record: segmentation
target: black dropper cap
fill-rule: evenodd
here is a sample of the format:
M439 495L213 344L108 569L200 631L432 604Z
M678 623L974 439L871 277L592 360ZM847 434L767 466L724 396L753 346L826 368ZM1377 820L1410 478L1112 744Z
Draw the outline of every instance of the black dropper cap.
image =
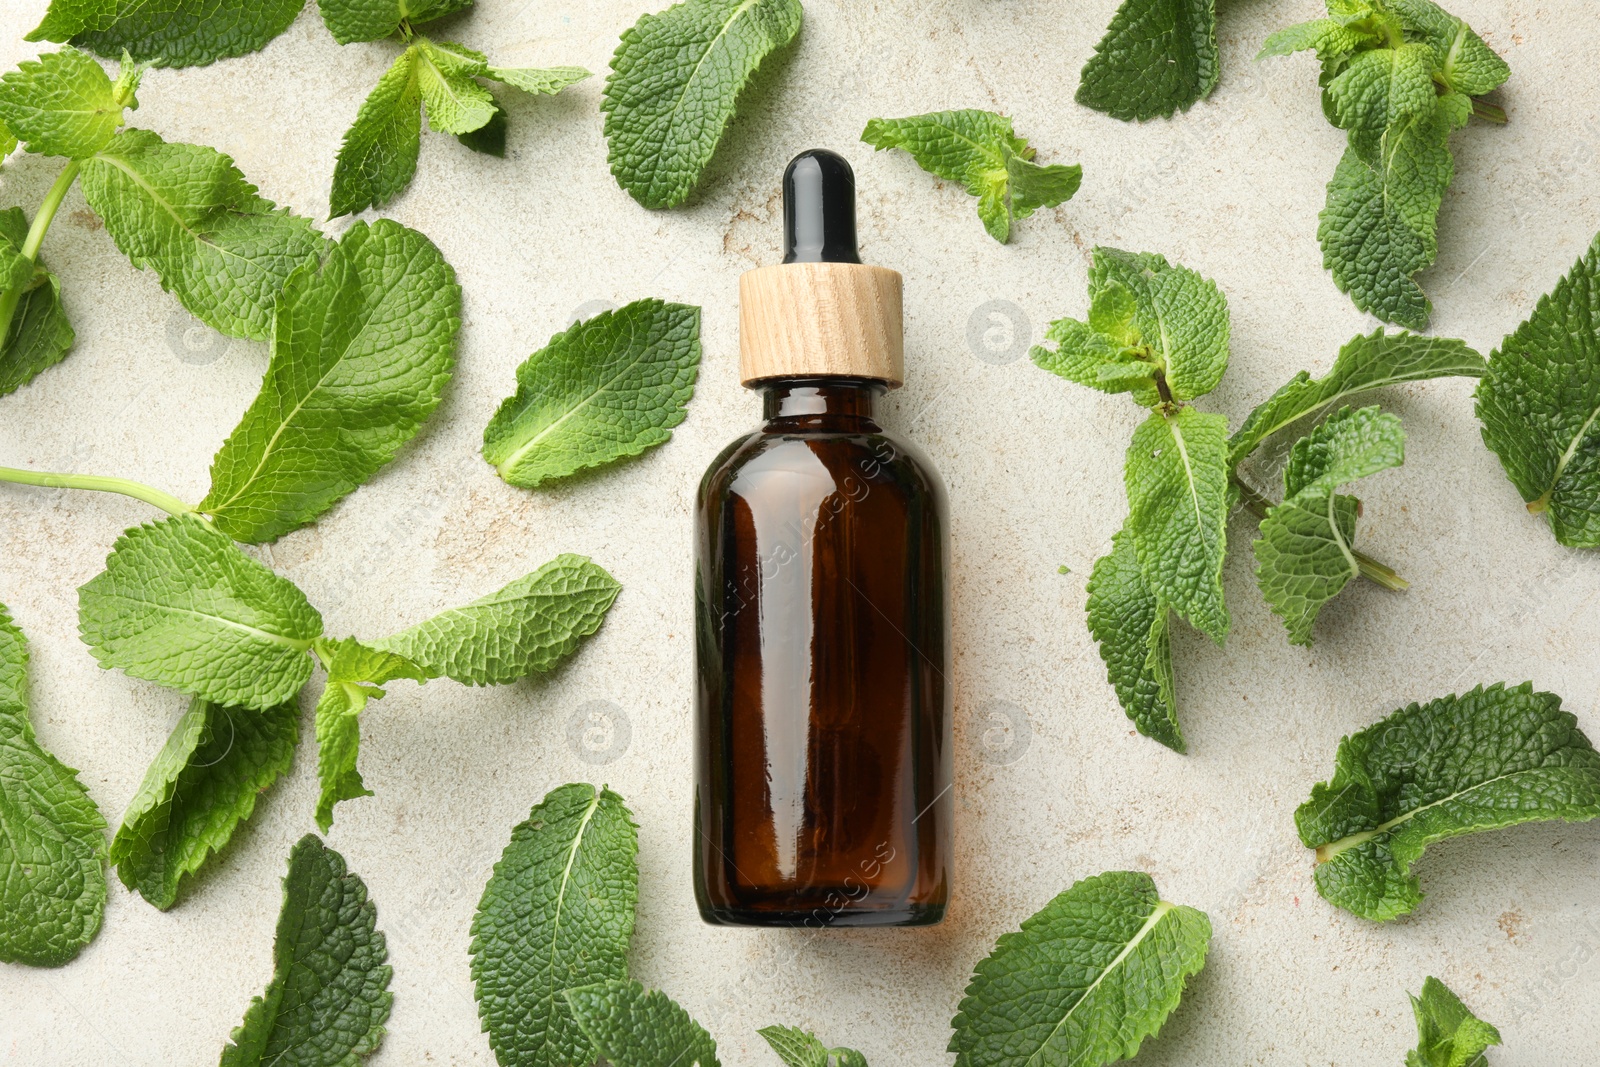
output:
M860 263L857 241L855 205L855 180L851 167L842 156L824 149L812 149L797 155L788 165L782 182L785 226L785 252L783 263L810 262Z

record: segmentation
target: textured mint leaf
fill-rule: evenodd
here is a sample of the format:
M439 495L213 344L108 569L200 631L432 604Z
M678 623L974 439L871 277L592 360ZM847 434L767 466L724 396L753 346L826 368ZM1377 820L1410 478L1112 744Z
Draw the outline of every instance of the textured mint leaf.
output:
M647 298L597 315L558 334L517 368L517 392L502 403L485 429L483 455L507 482L526 489L640 453L671 438L670 429L683 421L693 390L701 355L699 308Z
M1409 117L1380 133L1355 131L1327 189L1326 205L1319 216L1319 235L1325 262L1340 290L1348 293L1359 308L1386 321L1421 330L1426 327L1431 305L1412 276L1431 265L1437 253L1437 215L1454 170L1447 143L1452 128L1442 106Z
M195 317L226 334L260 340L268 339L275 299L292 271L320 255L327 243L307 219L279 209L258 194L227 156L205 146L167 143L149 130L124 130L83 166L81 182L86 200L103 221L115 242L137 269L154 268L162 283Z
M1381 328L1368 336L1357 336L1343 346L1327 374L1314 380L1303 370L1254 409L1229 441L1229 464L1235 467L1270 435L1361 392L1405 382L1455 376L1482 377L1486 368L1482 357L1462 341L1449 338L1428 337L1407 333L1385 334Z
M906 151L924 170L948 181L960 182L978 201L978 212L990 236L1003 243L1009 240L1012 223L1039 208L1055 206L1073 197L1082 181L1080 165L1042 166L1032 162L1036 151L1013 132L1011 118L987 111L967 109L926 114L897 119L870 119L860 139L877 150L898 149Z
M1154 377L1163 370L1154 347L1145 343L1138 321L1139 307L1132 290L1113 278L1098 276L1091 270L1090 285L1091 305L1087 323L1067 318L1052 323L1046 334L1046 344L1031 348L1030 356L1037 365L1068 380L1110 393L1129 391L1136 402L1149 408L1163 402Z
M1157 410L1135 431L1126 454L1125 483L1131 509L1127 526L1133 537L1144 578L1152 594L1221 644L1231 624L1224 602L1221 573L1226 547L1226 521L1229 504L1225 417L1181 407L1168 414Z
M866 1059L861 1053L845 1048L830 1049L812 1034L795 1027L772 1025L758 1031L787 1067L868 1067Z
M414 175L420 150L422 110L418 47L409 46L386 72L363 103L351 128L347 131L337 157L330 197L330 219L365 209L386 204L408 186Z
M490 94L494 104L494 115L482 126L469 132L457 135L457 140L465 146L474 151L500 158L504 158L508 123L508 113L502 104Z
M246 556L232 540L198 517L184 515L132 528L117 539L104 571L78 590L80 635L101 665L223 704L264 710L291 699L309 677L313 666L307 650L322 631L322 618L293 583Z
M1491 354L1487 372L1476 390L1476 409L1485 443L1497 455L1506 474L1533 512L1547 514L1557 541L1575 547L1600 547L1600 241L1598 237L1583 258L1539 301L1532 314Z
M523 1067L562 1067L593 1062L596 1054L590 1040L578 1028L561 993L569 989L627 977L626 957L634 926L638 884L636 825L619 794L587 784L568 784L551 791L515 829L485 888L472 924L472 971L481 1018L498 1062Z
M1127 715L1139 732L1180 753L1187 750L1177 718L1169 630L1170 610L1159 601L1142 575L1132 535L1125 529L1114 536L1112 552L1096 561L1087 585L1087 621L1107 668L1108 679Z
M578 1026L610 1067L720 1067L714 1040L687 1012L658 989L647 992L637 981L614 980L566 990L562 993Z
M403 14L402 6L399 0L318 0L318 7L324 23L337 42L342 45L353 43L378 40L389 36L398 30Z
M16 137L4 123L0 120L0 163L16 149L19 143Z
M331 829L333 809L341 801L374 795L365 786L357 767L360 740L359 715L371 699L381 699L386 693L380 686L401 678L424 682L430 677L420 666L402 656L363 645L351 637L336 641L319 641L316 650L329 675L315 712L315 729L318 747L318 772L321 790L315 817L323 834Z
M1095 248L1089 273L1089 285L1092 296L1119 285L1133 297L1132 343L1161 369L1171 398L1182 401L1196 398L1213 390L1228 367L1230 324L1226 300L1216 284L1194 271L1170 263L1162 256L1149 253L1131 253L1104 247Z
M306 0L252 0L248 2L218 2L214 0L53 0L45 18L26 39L68 41L110 59L128 52L133 60L163 67L203 66L222 58L241 56L259 50L289 27Z
M360 877L347 871L343 858L309 833L292 849L274 948L274 976L262 995L254 998L221 1058L220 1067L355 1067L380 1044L392 1005L384 935L375 928L375 908Z
M231 538L250 543L269 541L314 521L390 461L435 410L454 366L455 337L460 325L460 290L453 271L427 237L387 219L354 224L321 264L304 268L288 280L277 305L272 357L259 394L212 462L210 491L199 507Z
M75 958L100 929L106 896L104 820L74 771L38 745L29 716L26 640L6 609L0 604L0 962L56 967Z
M6 280L0 291L20 284L22 289L9 329L0 343L0 396L5 396L30 381L39 373L63 359L75 340L75 334L61 305L58 279L39 262L29 260L20 254L27 235L28 224L21 208L14 207L0 212L0 266Z
M1280 29L1269 36L1257 56L1257 60L1288 55L1303 50L1314 50L1325 65L1366 47L1374 46L1382 42L1380 37L1361 26L1348 26L1334 19L1319 19Z
M1219 66L1214 0L1123 0L1093 55L1082 70L1076 102L1123 120L1144 120L1172 115L1208 95L1218 82Z
M289 770L298 735L299 707L294 699L261 711L226 707L195 697L146 773L113 839L109 856L123 884L163 911L176 903L181 881L202 867L253 813L258 797Z
M1179 1002L1187 979L1202 969L1212 929L1207 916L1198 910L1161 901L1151 877L1137 872L1110 872L1079 881L1021 924L1021 930L1001 935L992 953L979 963L951 1025L954 1032L949 1048L957 1054L956 1067L1032 1067L1045 1064L1095 1067L1134 1057L1144 1039L1155 1034Z
M622 587L601 567L581 555L563 554L500 590L463 607L446 611L406 630L370 644L376 648L394 652L421 665L431 677L446 676L468 685L508 684L535 672L547 671L575 651L581 640L597 630Z
M1438 105L1432 74L1436 58L1431 45L1411 43L1396 47L1364 51L1352 56L1326 88L1327 115L1338 128L1379 133L1431 111Z
M1510 74L1509 67L1464 21L1448 13L1430 0L1388 0L1388 6L1398 14L1407 28L1424 36L1439 58L1438 75L1446 87L1456 92L1477 96L1490 92L1506 81Z
M697 185L735 111L738 96L768 55L790 42L799 31L803 15L800 0L685 0L658 14L646 14L624 32L612 60L602 99L610 169L621 187L646 208L673 207L683 202Z
M1501 1044L1500 1034L1495 1027L1477 1018L1452 991L1436 978L1427 977L1420 997L1412 995L1411 1000L1419 1034L1418 1048L1407 1053L1406 1067L1487 1067L1486 1049Z
M1600 816L1600 756L1553 693L1537 693L1526 683L1510 689L1501 684L1402 708L1380 722L1340 741L1333 779L1316 785L1295 816L1302 843L1317 850L1316 885L1323 898L1364 918L1384 921L1411 912L1423 897L1412 867L1429 844L1463 834L1549 819L1584 821Z
M416 70L417 81L431 129L455 135L469 133L482 127L493 118L497 105L488 90L474 80L474 76L486 73L488 64L482 54L450 42L437 44L425 38L418 38Z
M488 77L531 94L554 95L563 89L592 76L592 72L582 67L566 66L547 68L510 68L490 66L484 74Z
M0 122L31 152L83 160L104 148L123 121L124 104L116 99L111 79L95 59L69 46L23 63L0 78Z
M1312 627L1321 608L1360 572L1353 550L1358 501L1336 491L1341 485L1403 463L1405 436L1399 419L1372 407L1356 410L1347 407L1330 417L1293 447L1285 476L1285 501L1269 510L1260 527L1260 536L1254 543L1257 580L1265 600L1284 621L1292 644L1310 647Z

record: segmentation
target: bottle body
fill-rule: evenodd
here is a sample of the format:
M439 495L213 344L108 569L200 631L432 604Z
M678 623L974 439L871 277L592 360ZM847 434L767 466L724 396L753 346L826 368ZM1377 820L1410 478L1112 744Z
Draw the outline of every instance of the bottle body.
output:
M761 430L734 443L713 463L702 482L696 512L697 765L695 883L701 914L710 923L760 925L920 925L940 921L948 898L952 838L949 626L946 582L947 534L944 489L928 461L877 427L870 408L883 383L857 378L815 378L762 383L767 419Z

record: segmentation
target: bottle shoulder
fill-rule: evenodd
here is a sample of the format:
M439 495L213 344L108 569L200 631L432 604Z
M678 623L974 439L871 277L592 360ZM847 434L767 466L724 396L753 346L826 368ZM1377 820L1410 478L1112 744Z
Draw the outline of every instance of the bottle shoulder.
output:
M741 482L778 479L812 480L823 478L848 493L849 485L859 483L896 485L909 495L928 495L943 509L945 494L943 482L929 457L917 446L881 429L868 432L787 432L758 429L734 440L711 462L701 483L701 499L737 491Z

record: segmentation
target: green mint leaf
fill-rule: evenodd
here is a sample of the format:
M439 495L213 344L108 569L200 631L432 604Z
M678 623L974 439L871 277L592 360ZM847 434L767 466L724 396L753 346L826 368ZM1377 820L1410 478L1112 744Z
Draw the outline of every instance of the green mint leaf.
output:
M212 0L53 0L43 22L25 39L68 41L108 58L130 53L132 59L162 67L204 66L222 58L241 56L259 50L289 27L306 0L255 0L251 2L218 3Z
M1411 867L1430 843L1467 833L1550 819L1585 821L1600 816L1600 756L1553 693L1537 693L1528 682L1510 689L1501 684L1402 708L1380 722L1340 741L1332 781L1317 784L1294 815L1302 842L1317 851L1316 887L1325 900L1365 918L1383 921L1411 912L1423 898Z
M1177 718L1171 657L1168 607L1160 602L1142 575L1132 535L1125 529L1114 536L1112 552L1096 561L1087 585L1087 621L1107 668L1107 675L1126 714L1140 733L1181 754L1187 750Z
M507 684L537 672L547 671L574 652L583 638L595 633L622 587L602 568L583 555L564 554L500 590L463 607L446 611L399 633L369 644L376 648L394 652L422 666L431 677L446 676L467 685Z
M559 1067L591 1063L596 1055L591 1041L578 1028L562 994L567 989L626 978L626 956L634 928L637 893L637 829L620 795L585 784L568 784L551 791L515 829L485 889L472 924L472 971L481 1018L498 1062L523 1067Z
M419 73L419 48L411 45L397 58L362 104L355 121L345 135L337 157L330 197L330 219L386 204L408 186L415 172L421 144L422 98Z
M1095 52L1083 69L1075 99L1079 103L1124 121L1168 117L1210 94L1217 83L1220 71L1216 35L1215 0L1123 0Z
M1132 326L1124 328L1145 358L1160 367L1172 399L1192 400L1213 390L1228 367L1230 324L1226 300L1216 284L1193 270L1171 264L1161 255L1097 247L1094 251L1088 278L1092 298L1116 285L1126 289L1133 299ZM1125 315L1126 299L1115 297L1119 315Z
M613 1067L720 1067L713 1038L681 1007L659 990L646 991L638 981L615 980L564 990L562 994L580 1030L588 1037L594 1049Z
M61 361L75 341L75 333L61 306L59 280L41 264L20 254L29 228L22 208L13 207L0 212L0 269L6 280L0 284L0 293L19 284L22 289L9 329L0 342L0 396L7 395L33 379L37 374Z
M1152 593L1220 644L1228 632L1230 623L1220 578L1226 547L1226 522L1229 505L1229 473L1226 461L1227 428L1225 417L1182 407L1168 413L1157 410L1135 432L1126 454L1125 483L1130 505L1129 524L1144 577Z
M169 143L147 130L124 130L83 166L81 182L86 200L103 221L112 238L137 269L154 268L162 283L195 317L226 334L258 340L268 339L276 297L292 271L321 254L327 243L307 219L279 209L258 194L226 155L205 146Z
M455 339L460 325L460 290L453 270L425 235L382 218L371 224L356 222L319 265L308 265L288 280L277 304L272 358L258 396L212 462L210 491L198 507L233 539L249 543L269 541L312 522L388 463L436 409L454 366Z
M384 935L375 927L375 908L360 877L348 872L343 858L309 833L292 849L274 947L274 976L262 995L254 998L221 1057L220 1067L355 1067L379 1046L394 999L388 988L393 969L384 963L387 953Z
M610 169L621 187L646 208L671 208L683 202L698 184L735 111L739 95L766 57L795 38L803 19L800 0L685 0L658 14L646 14L624 32L613 56L602 99Z
M1383 320L1419 330L1426 327L1432 305L1412 276L1432 264L1437 253L1437 213L1454 171L1447 141L1452 128L1445 109L1439 106L1407 117L1382 132L1352 131L1346 151L1327 188L1326 206L1319 216L1319 235L1325 262L1339 288L1350 295L1357 307Z
M978 212L989 234L1004 244L1009 239L1012 222L1042 207L1052 207L1071 198L1081 184L1081 166L1065 165L1040 166L1031 162L1036 151L1013 132L1011 118L987 111L970 109L925 114L899 119L871 119L860 138L877 150L903 149L924 169L942 179L961 183L970 194L979 198Z
M1380 44L1381 38L1362 27L1345 25L1334 19L1319 19L1285 28L1275 32L1269 36L1257 56L1257 60L1288 55L1303 50L1314 50L1325 65L1365 48Z
M81 159L89 158L106 146L122 123L124 106L117 100L110 77L94 58L69 46L23 63L0 78L0 120L30 152Z
M437 44L425 38L418 38L416 72L417 81L431 129L455 135L470 133L487 124L494 116L497 106L492 95L473 76L487 72L487 64L483 55L459 45L448 43Z
M1070 1064L1074 1067L1095 1067L1134 1057L1144 1039L1155 1034L1179 1002L1187 979L1203 967L1212 928L1204 912L1162 901L1150 876L1134 872L1110 872L1076 882L1013 932L1001 935L992 953L978 965L951 1025L954 1031L949 1050L957 1054L956 1067L1024 1067L1037 1064Z
M1509 78L1510 68L1464 21L1448 13L1430 0L1388 0L1388 6L1398 14L1407 28L1423 35L1441 61L1436 73L1449 90L1477 97L1492 91Z
M400 0L318 0L319 11L325 25L337 42L342 45L358 42L375 41L389 36L398 30L404 13Z
M309 678L313 665L307 651L322 632L322 618L293 583L246 556L235 542L198 517L184 515L132 528L117 539L104 571L79 589L79 624L82 638L101 665L226 705L264 710L291 699Z
M1600 241L1598 237L1583 258L1539 301L1532 314L1491 353L1487 372L1476 390L1476 410L1485 443L1498 456L1506 474L1533 512L1547 514L1557 541L1573 547L1600 547L1600 328L1595 317L1600 304Z
M1329 83L1325 91L1328 117L1339 128L1381 134L1386 130L1432 112L1438 104L1432 75L1436 58L1432 46L1412 43L1393 48L1373 49L1355 54Z
M4 606L0 604L0 961L54 967L72 960L100 929L106 897L104 820L73 769L67 767L38 744L29 718L26 639Z
M323 834L331 829L333 809L340 801L374 795L365 786L357 767L360 738L358 717L370 700L384 697L383 684L402 678L425 683L431 676L415 663L395 653L371 648L350 637L336 641L319 640L316 651L328 671L328 679L315 711L315 729L318 747L318 772L321 790L315 818Z
M1403 463L1404 435L1399 419L1372 407L1356 410L1344 407L1293 446L1286 475L1285 501L1268 511L1253 547L1257 562L1257 580L1265 600L1284 621L1292 644L1310 647L1312 627L1321 608L1360 572L1352 549L1357 515L1357 500L1336 491L1343 484Z
M508 113L502 104L491 94L495 110L489 121L477 129L457 135L457 140L471 150L499 158L504 158L508 125Z
M0 163L16 149L19 143L16 137L4 123L0 120Z
M1486 1049L1501 1044L1500 1034L1495 1027L1477 1018L1452 991L1436 978L1427 977L1420 996L1411 996L1419 1037L1418 1047L1407 1054L1406 1067L1487 1067Z
M787 1067L868 1067L867 1061L861 1053L845 1048L830 1049L812 1034L797 1028L771 1024L758 1031Z
M682 422L693 391L701 355L699 308L647 298L574 324L517 368L517 392L502 403L484 431L483 456L509 484L530 488L641 453L670 439L671 428Z
M1327 375L1314 380L1303 370L1254 409L1229 442L1229 464L1234 468L1269 436L1358 393L1400 383L1452 376L1479 377L1485 373L1484 358L1462 341L1449 338L1426 337L1408 333L1385 334L1381 328L1370 335L1358 335L1342 347Z
M1046 334L1046 344L1031 348L1030 357L1038 366L1068 380L1110 393L1128 391L1141 406L1154 407L1162 401L1153 377L1162 370L1153 348L1142 343L1136 297L1122 282L1107 278L1096 279L1092 271L1090 283L1091 305L1087 323L1065 318L1052 323ZM1051 341L1057 346L1053 350L1047 346Z
M592 72L582 67L566 66L547 68L506 68L490 66L484 74L488 77L531 94L554 95L567 87L592 76Z
M294 699L264 710L226 707L195 697L146 773L113 839L109 855L123 884L162 911L176 903L181 881L201 868L253 814L258 797L289 770L298 736L300 707Z

